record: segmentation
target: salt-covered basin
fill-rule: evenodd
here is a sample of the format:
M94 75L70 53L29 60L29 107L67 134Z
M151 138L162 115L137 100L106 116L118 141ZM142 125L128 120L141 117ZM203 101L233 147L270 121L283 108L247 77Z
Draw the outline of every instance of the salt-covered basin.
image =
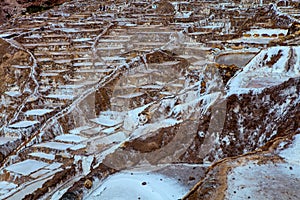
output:
M95 188L91 194L85 196L83 199L90 200L94 200L98 199L105 200L111 200L132 199L155 200L172 200L181 198L188 192L188 188L186 188L181 185L175 180L159 174L148 172L124 172L113 175L107 179L97 188Z
M242 67L246 65L256 54L257 53L228 53L226 54L222 54L217 57L216 60L217 63L227 65L233 65L233 64L239 67Z

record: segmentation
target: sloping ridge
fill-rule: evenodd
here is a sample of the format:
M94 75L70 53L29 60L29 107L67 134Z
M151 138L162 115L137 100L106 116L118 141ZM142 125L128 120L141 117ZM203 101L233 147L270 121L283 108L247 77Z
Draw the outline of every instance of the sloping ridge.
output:
M205 178L199 181L194 187L183 199L187 199L191 200L198 199L270 199L299 199L300 193L294 188L299 186L299 163L298 159L294 157L299 150L299 136L300 112L299 108L300 102L300 88L299 59L300 51L299 47L273 47L262 51L242 70L237 73L229 82L227 86L228 87L227 106L228 104L227 117L223 131L220 135L220 142L225 142L220 145L220 149L216 148L213 152L215 157L224 158L216 162L208 168ZM272 84L262 85L257 85L257 88L253 88L253 84L257 84L260 78L265 78L264 81L273 80Z
M273 85L277 85L291 78L298 77L300 76L300 47L285 47L279 46L277 47L271 47L267 49L263 50L257 55L238 73L228 82L227 86L229 94L236 93L246 93L250 90L260 90L269 87Z

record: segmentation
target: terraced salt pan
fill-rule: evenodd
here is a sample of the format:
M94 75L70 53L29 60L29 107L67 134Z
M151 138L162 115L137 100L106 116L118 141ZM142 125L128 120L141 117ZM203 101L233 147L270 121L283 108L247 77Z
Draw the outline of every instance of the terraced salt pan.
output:
M70 85L59 85L58 88L63 89L76 89L81 88L84 86L79 84L78 85L76 84L72 84Z
M14 33L2 33L4 34L0 34L0 38L4 38L9 36L13 34Z
M8 142L12 142L18 139L19 138L11 137L0 137L0 145L6 144Z
M55 159L55 155L53 154L49 154L41 152L35 152L28 154L35 157L43 158L49 160L54 160Z
M144 95L145 94L141 92L138 92L134 93L130 93L132 94L118 96L118 98L129 99L137 97Z
M46 57L44 58L37 58L38 63L39 62L43 62L52 61L54 60L51 58Z
M139 87L142 89L155 89L159 90L163 88L163 86L159 85L152 84L154 85L148 84L150 85L144 85Z
M18 97L22 95L22 93L18 91L9 91L5 92L5 94L11 97Z
M116 130L122 126L120 123L119 125L109 128L103 130L100 132L107 134L111 134L115 132Z
M154 200L172 200L179 199L184 196L185 193L188 192L188 189L179 184L177 181L159 174L140 172L131 172L133 173L126 172L113 175L104 181L101 186L97 188L89 195L84 196L83 199L90 200L94 200L99 199L103 200L120 199L131 199Z
M45 167L45 169L53 170L56 169L60 168L62 165L62 163L55 162Z
M12 67L19 69L27 69L31 67L27 65L26 65L12 65Z
M90 120L96 123L104 126L111 127L115 126L121 123L123 121L119 120L110 119L109 116L101 116L97 118Z
M193 13L193 11L188 11L190 12L177 12L175 15L176 18L190 18Z
M80 134L81 131L86 130L92 128L89 126L84 126L80 127L73 129L68 132L71 134Z
M26 121L21 121L13 124L8 127L11 128L27 128L35 125L41 122L37 121L28 121L24 120Z
M238 43L253 44L267 44L275 38L264 38L260 37L256 38L257 37L243 37L241 38L230 40L227 42Z
M81 136L70 134L64 134L62 135L57 136L56 135L55 140L58 141L73 143L79 143L87 139L87 138Z
M91 66L94 64L91 62L82 62L78 63L74 63L73 66L76 67L82 67Z
M61 28L57 30L62 31L68 33L76 33L81 31L79 29L71 28Z
M50 172L50 170L46 170L43 169L39 170L36 172L30 175L30 177L35 178L37 178Z
M86 148L86 145L82 144L78 144L76 145L75 145L71 147L70 146L70 150L76 151L77 150L81 149Z
M48 98L63 100L72 100L76 97L72 95L55 94L51 94L46 96Z
M5 181L0 181L0 195L3 194L4 194L9 190L13 189L17 187L17 185L13 183Z
M93 39L91 38L76 38L78 39L73 39L73 42L81 42L90 41Z
M16 184L9 182L4 181L0 181L0 199L5 199L5 196L12 191L14 191L17 186Z
M261 35L262 34L267 34L271 36L273 34L282 34L286 35L288 31L287 29L253 29L251 30L246 32L246 34L250 34L252 35L257 34Z
M77 69L76 72L83 73L105 73L113 71L110 69L96 69L92 68L94 69Z
M59 73L55 73L51 72L47 73L49 72L42 72L40 75L41 77L46 76L44 77L49 77L53 76L54 77L59 76Z
M71 62L71 60L69 59L61 59L57 60L54 60L54 63L59 64L66 64Z
M101 58L105 61L121 61L126 59L126 58L118 56L113 56L109 57L103 57Z
M27 176L32 173L47 166L50 164L41 161L31 160L33 159L29 159L9 166L6 168L5 169L12 172L17 173L22 175Z
M26 116L40 116L44 115L53 111L52 109L32 109L34 110L29 110L24 113Z
M110 144L114 142L119 142L123 141L127 138L125 133L123 132L117 132L117 133L109 135L105 137L104 137L94 140L94 143L99 144Z
M57 142L47 142L39 144L32 146L35 147L41 147L53 149L60 150L65 150L73 146L72 144L63 143Z
M18 192L12 193L14 194L8 197L7 196L10 194L6 194L6 196L4 199L10 200L23 199L24 199L25 196L31 193L39 188L41 188L45 182L46 182L52 178L54 173L61 171L61 169L47 173L47 177L41 177L36 180L35 180L28 184L26 182L26 185L21 185L22 189L17 191Z
M82 131L82 134L89 136L93 136L95 134L101 133L99 132L104 129L102 128L104 127L94 127L96 128L87 129Z

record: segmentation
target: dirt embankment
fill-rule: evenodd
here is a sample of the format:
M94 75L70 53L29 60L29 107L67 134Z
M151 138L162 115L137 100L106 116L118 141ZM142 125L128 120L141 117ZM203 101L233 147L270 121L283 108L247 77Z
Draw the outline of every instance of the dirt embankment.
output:
M2 0L4 1L0 1L0 25L4 23L8 20L15 15L26 12L30 12L29 13L41 11L51 8L54 6L59 5L69 0Z

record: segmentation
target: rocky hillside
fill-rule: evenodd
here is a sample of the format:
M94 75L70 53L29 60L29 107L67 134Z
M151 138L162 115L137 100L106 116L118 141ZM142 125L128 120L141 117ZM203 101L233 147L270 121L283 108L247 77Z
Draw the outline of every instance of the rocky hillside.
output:
M46 10L51 8L54 6L59 5L67 1L65 0L44 0L40 1L34 0L35 1L29 0L4 0L0 2L0 25L6 22L14 16L21 13L25 14L27 12L31 13Z

